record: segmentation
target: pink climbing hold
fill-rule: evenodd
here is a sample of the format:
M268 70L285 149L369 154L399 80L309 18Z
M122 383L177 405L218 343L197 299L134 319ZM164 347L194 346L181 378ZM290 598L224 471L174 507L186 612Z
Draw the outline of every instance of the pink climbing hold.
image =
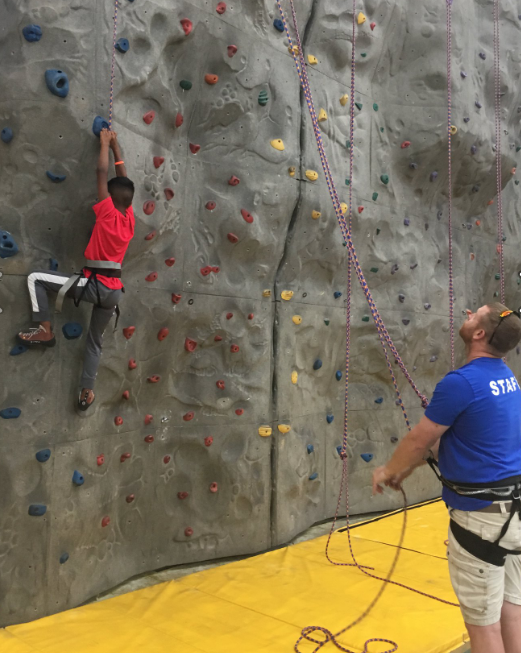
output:
M169 455L165 455L163 459L163 463L166 464L168 464L170 462L171 458L171 456Z
M376 26L376 23L375 22L371 22L370 25L371 31L375 31L374 30Z
M237 53L238 49L236 45L231 45L227 46L228 57L232 58L236 53Z
M255 314L251 313L249 314L248 315L248 320L253 320L254 316L254 315Z
M211 211L215 209L216 207L216 202L214 201L208 201L205 206L206 209Z
M183 420L186 421L191 421L194 417L194 413L195 412L191 411L183 415Z
M176 128L178 128L183 124L184 120L184 119L181 113L178 112L175 119L175 124Z
M152 435L147 435L146 437L145 435L144 441L147 443L153 443L154 441L154 436Z
M165 198L169 201L173 198L175 193L174 192L171 188L165 188L164 190Z
M216 482L212 482L210 486L210 492L215 493L218 491L218 485Z
M102 527L105 527L110 524L110 517L108 516L104 516L106 517L103 517L101 524Z
M188 537L192 536L194 532L192 528L191 527L187 527L184 532L186 537Z
M233 318L233 313L229 312L228 314L227 312L226 319L229 320L232 318Z
M127 390L122 393L122 398L126 400L129 400L130 394L129 390Z
M153 415L149 414L148 413L145 417L144 423L145 425L149 425L153 420Z
M153 163L155 168L158 169L164 162L164 157L160 156L157 156L153 157Z
M235 353L239 352L239 346L235 344L232 344L230 348L231 353Z
M363 206L359 206L358 209L357 208L359 214L360 214L364 211L364 207Z
M149 233L145 236L145 240L148 241L152 240L156 235L157 232L155 230Z
M217 334L214 338L215 343L216 342L219 342L223 340L222 336L218 335Z
M119 416L116 416L114 420L115 425L117 426L121 426L123 423L123 418Z
M220 272L220 268L217 266L211 266L211 271L215 273L216 274Z
M163 341L169 334L169 329L165 327L164 327L160 329L157 335L157 339L160 341Z
M197 346L197 342L194 340L187 337L185 340L185 345L184 343L185 350L191 353L195 350Z
M133 494L131 494L126 497L126 502L130 504L131 503L134 501L135 497L135 495Z
M186 19L181 19L180 23L186 36L188 36L191 32L193 28L193 24L190 20L185 18Z
M190 150L192 153L193 154L197 154L200 150L200 145L191 143L189 145Z
M218 81L218 76L214 74L206 74L204 80L205 78L205 82L210 85L215 85Z
M236 244L239 240L238 236L232 233L228 233L227 236L228 239L232 244Z
M143 121L148 125L150 125L153 121L155 117L156 114L155 113L152 109L151 111L149 111L143 115Z
M101 466L104 464L105 460L105 456L102 454L98 456L97 457L97 466Z
M127 460L131 458L131 453L127 452L125 453L123 453L120 457L120 462L123 463Z
M165 259L165 263L168 267L172 267L175 263L175 258L172 257L170 258Z
M156 281L158 277L158 273L156 272L151 272L145 279L145 281L150 282L154 282Z
M158 375L153 375L149 377L147 377L147 382L152 383L154 384L159 382L161 379L162 378Z
M172 293L172 303L177 304L181 301L182 295L178 294Z
M235 410L236 415L241 416L243 415L244 411L244 409L240 408Z
M132 370L137 368L137 364L135 360L136 359L131 358L129 361L128 366L129 370Z
M205 266L205 267L200 269L201 274L205 277L209 275L210 274L212 270L211 266Z
M154 212L155 208L155 202L152 200L146 200L143 206L143 211L146 215L150 215Z
M124 337L128 340L132 337L135 332L135 326L129 326L131 327L127 327L123 328L123 333Z
M224 390L225 388L225 381L223 380L218 380L216 383L217 388L221 389L219 390Z
M177 493L178 499L183 500L189 497L189 493L185 491L181 491Z
M411 142L406 140L407 141L402 142L401 147L403 149L404 149L408 148L411 144Z
M222 2L219 2L216 9L217 13L221 15L225 13L227 7L226 3L221 1Z
M228 184L232 186L236 186L240 183L240 179L234 175L229 179Z
M254 218L253 217L249 212L244 209L241 209L241 213L243 218L246 222L250 224L253 223Z
M205 445L206 447L210 447L213 443L213 437L211 436L207 436L204 440Z

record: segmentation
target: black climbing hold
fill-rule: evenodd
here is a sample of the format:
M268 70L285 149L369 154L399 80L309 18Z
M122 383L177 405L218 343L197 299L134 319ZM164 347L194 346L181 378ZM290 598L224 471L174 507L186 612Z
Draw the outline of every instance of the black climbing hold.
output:
M481 52L480 51L479 56L482 60L486 60L486 54L485 52Z
M326 319L325 318L324 322L326 326L329 326L330 322L330 320Z
M10 127L6 127L4 128L3 128L0 134L0 137L3 142L7 144L10 143L13 138L13 132L11 128Z
M470 122L470 117L464 117L464 119L463 119L465 123L466 123Z
M126 53L129 49L129 41L125 38L120 38L116 43L115 47L118 51L122 53Z
M79 486L83 485L84 483L84 478L82 474L79 471L75 470L73 474L72 481L74 485Z
M17 254L19 250L17 245L14 239L9 232L0 230L0 258L8 258L13 256Z
M440 220L441 220L441 219L443 215L443 211L441 210L440 209L437 213L437 219Z
M473 155L476 154L477 150L477 146L473 145L472 145L470 150Z
M362 321L365 322L369 322L369 316L364 316L363 318L362 316Z
M56 175L49 171L46 171L46 174L51 181L55 183L59 183L64 181L66 179L66 175Z
M394 436L393 435L390 439L392 444L393 443L394 444L398 442L398 437Z
M314 473L309 476L309 480L312 481L317 479L318 477L318 473L314 472L316 473Z
M479 192L480 188L479 184L475 184L472 188L472 192L476 193Z
M375 267L373 267L369 270L373 273L377 273L379 270L379 268Z
M334 421L334 415L330 414L331 415L327 415L326 418L327 423L330 424Z
M37 42L41 39L42 35L42 30L40 26L35 24L26 25L22 30L23 35L25 39L29 42Z
M500 280L501 276L500 277L500 273L496 273L495 276L495 278L496 280Z
M69 81L67 75L63 71L55 69L50 69L45 72L45 79L48 89L55 95L64 99L68 94L69 90Z
M412 162L409 164L409 168L414 170L418 169L418 164L414 162Z
M39 451L35 454L35 456L37 461L41 463L47 462L51 456L51 450L49 449L44 449Z
M320 369L321 368L323 363L322 363L321 359L318 359L314 362L313 367L313 368L315 371Z
M375 399L375 403L378 404L382 404L383 402L383 397L377 397L379 398Z
M78 338L81 336L83 330L81 324L74 322L70 322L63 325L62 330L63 334L66 339L70 340Z
M10 407L2 410L0 410L0 416L4 419L15 419L19 417L21 413L21 409L14 407Z
M391 275L394 275L399 269L399 268L398 264L393 264L392 268L391 269Z
M276 19L273 21L273 25L277 31L282 32L284 32L284 25L282 20L280 19Z
M430 361L431 363L436 361L437 360L437 356L436 355L432 355L434 356L431 356Z
M405 299L405 295L403 294L399 294L398 297L400 303L404 303Z
M29 506L28 514L31 516L42 516L46 513L47 509L48 508L44 505L40 504L33 504Z
M425 303L424 305L424 309L427 310L429 310L431 308L431 304L429 303Z
M59 560L60 564L65 564L69 559L69 554L66 552L61 555ZM132 1L134 0L129 0Z
M405 318L403 320L402 318L402 322L406 327L410 322L410 320Z
M342 292L339 291L335 291L334 294L334 298L337 299L341 297L342 296Z
M373 454L369 453L364 453L360 455L362 456L361 457L364 461L368 463L369 462L373 459Z
M180 87L184 90L190 90L192 87L192 82L188 80L181 80L180 85Z
M314 452L314 446L310 444L308 444L307 447L307 453L310 454Z
M10 352L10 356L16 356L24 353L28 350L26 346L21 344L17 344L12 348Z
M338 370L337 370L335 374L337 381L340 381L342 378L342 371Z
M107 121L102 117L98 115L99 116L96 116L93 122L92 129L94 135L99 137L102 129L109 129L109 125Z
M58 263L57 259L51 258L49 260L49 270L53 271L57 271L58 269Z

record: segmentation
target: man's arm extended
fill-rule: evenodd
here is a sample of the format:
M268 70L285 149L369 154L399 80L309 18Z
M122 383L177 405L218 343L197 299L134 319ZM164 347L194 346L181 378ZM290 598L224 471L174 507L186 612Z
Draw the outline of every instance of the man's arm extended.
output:
M123 159L116 132L111 132L112 137L111 140L110 145L113 151L115 159L115 162L122 162ZM127 177L127 173L126 168L124 163L120 163L117 165L115 165L116 176L121 177Z
M109 197L108 184L109 150L111 139L111 133L108 129L103 129L100 134L100 152L97 167L97 181L98 201L102 201Z

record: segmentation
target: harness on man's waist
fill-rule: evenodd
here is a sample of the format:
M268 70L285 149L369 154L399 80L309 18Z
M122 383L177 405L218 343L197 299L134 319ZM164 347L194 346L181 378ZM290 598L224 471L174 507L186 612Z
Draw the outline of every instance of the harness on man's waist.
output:
M89 270L91 274L87 279L87 283L84 285L78 298L73 300L76 307L78 307L82 300L88 287L91 282L95 284L98 301L96 305L102 309L98 281L98 275L114 278L121 278L121 263L110 261L99 261L87 260L84 269ZM83 270L81 272L73 274L63 286L58 293L55 306L55 312L60 313L62 309L65 297L69 291L74 291L80 280L85 277ZM116 317L115 328L116 330L119 319L120 313L119 305L116 305L115 309Z
M498 538L493 542L485 540L478 535L462 527L451 518L450 523L451 531L458 543L467 551L479 559L496 566L504 566L507 555L521 555L521 551L513 551L500 546L499 542L505 535L514 516L517 512L521 520L521 475L486 484L454 482L444 478L441 474L436 460L432 456L425 459L442 484L452 491L461 496L494 502L507 501L512 500L512 505L508 520L504 524Z

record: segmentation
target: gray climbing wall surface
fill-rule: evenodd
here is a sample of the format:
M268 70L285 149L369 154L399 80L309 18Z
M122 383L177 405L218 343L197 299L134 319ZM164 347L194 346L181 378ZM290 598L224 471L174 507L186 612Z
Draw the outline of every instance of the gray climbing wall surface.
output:
M165 566L266 550L334 513L341 469L337 447L342 440L345 361L346 257L287 40L274 23L279 17L273 0L236 0L223 9L216 1L120 0L117 35L122 51L117 51L114 117L129 174L135 182L136 234L123 267L126 289L118 331L107 331L94 413L83 420L73 410L85 339L60 337L62 325L79 322L86 332L90 308L67 306L54 325L59 338L55 349L19 353L13 336L30 318L25 276L33 269L48 269L53 258L64 274L79 269L92 224L98 140L91 130L96 116L108 117L113 4L109 0L0 1L0 163L0 237L1 409L20 409L15 419L0 419L0 626L23 621L71 607L136 574ZM390 333L421 391L427 394L449 369L445 3L366 0L359 8L368 18L358 26L353 234L362 267ZM453 114L454 262L456 315L492 300L499 289L495 213L494 95L491 1L454 4ZM371 470L387 459L406 430L367 305L355 279L353 286L349 432L350 504L352 513L400 506L400 494L370 498ZM342 200L347 201L349 106L339 101L349 90L351 15L344 0L302 0L297 7L306 53L317 59L308 66L316 107L325 111L320 127ZM519 16L513 0L502 2L503 195L507 302L518 306L518 188L513 171L519 146ZM409 502L437 495L439 486L425 470L406 482ZM399 374L399 384L413 423L423 414L417 398ZM516 373L519 369L515 352L508 359ZM75 470L85 479L82 485L72 482ZM310 182L305 171L316 171L319 179ZM128 340L122 329L132 326L136 329Z

